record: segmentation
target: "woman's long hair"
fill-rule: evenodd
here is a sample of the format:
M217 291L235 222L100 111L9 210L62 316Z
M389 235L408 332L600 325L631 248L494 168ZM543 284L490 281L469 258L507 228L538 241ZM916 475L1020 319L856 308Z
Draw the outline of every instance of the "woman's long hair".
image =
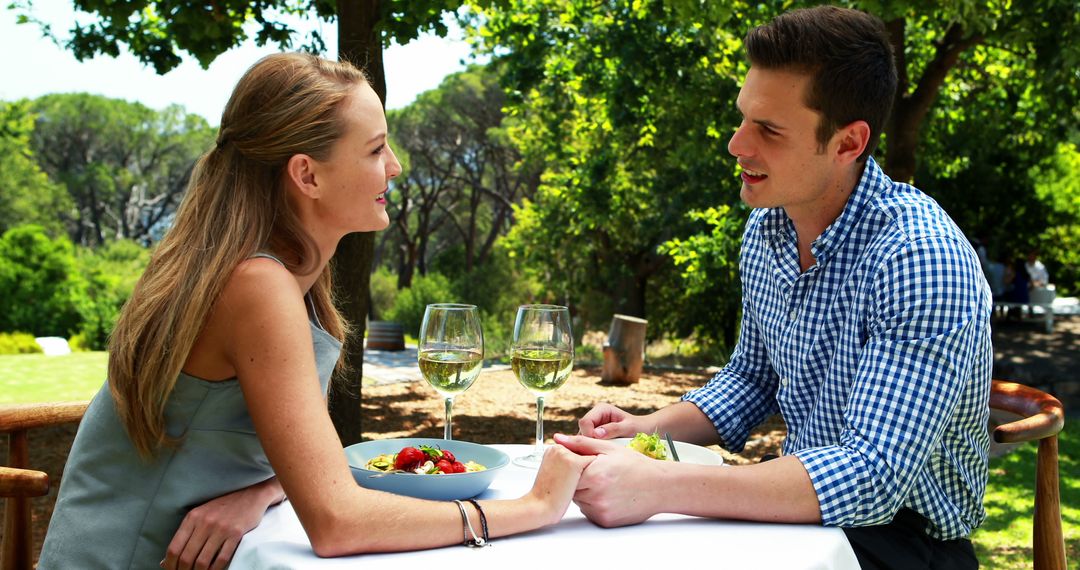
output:
M299 152L324 161L346 128L340 110L349 93L366 81L361 72L349 64L328 61L309 54L290 53L267 56L251 67L237 84L224 111L216 146L199 158L171 229L160 243L122 312L109 342L109 387L121 420L140 455L147 459L163 444L171 441L165 431L164 408L183 366L216 301L237 265L259 251L274 252L294 274L310 274L321 262L319 251L290 206L282 178L287 160ZM342 340L347 326L335 309L331 293L331 273L327 265L311 289L316 314L326 330Z

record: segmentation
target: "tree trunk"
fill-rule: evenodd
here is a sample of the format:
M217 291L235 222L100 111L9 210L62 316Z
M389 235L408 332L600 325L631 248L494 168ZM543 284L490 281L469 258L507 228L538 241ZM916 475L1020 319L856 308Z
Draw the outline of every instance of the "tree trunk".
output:
M886 142L885 172L894 180L902 182L914 182L917 163L917 150L920 129L939 93L949 72L957 63L961 54L967 49L983 41L983 36L979 34L967 35L961 23L953 23L941 38L935 44L935 53L916 83L914 90L910 89L911 80L907 75L904 54L905 23L903 18L887 22L886 27L897 60L898 76L897 90L892 111L885 128Z
M361 384L363 360L363 340L369 306L370 273L374 250L374 232L347 234L338 247L333 262L335 294L339 310L352 327L343 347L345 362L335 374L329 399L330 414L343 446L360 442L362 437L361 412ZM377 94L385 105L385 83L381 46L375 27L380 14L379 0L371 0L364 2L338 2L339 59L352 62L365 70Z
M645 337L647 321L636 317L616 314L612 320L608 339L603 348L603 365L601 379L603 383L611 384L628 385L638 381L642 372L644 357Z

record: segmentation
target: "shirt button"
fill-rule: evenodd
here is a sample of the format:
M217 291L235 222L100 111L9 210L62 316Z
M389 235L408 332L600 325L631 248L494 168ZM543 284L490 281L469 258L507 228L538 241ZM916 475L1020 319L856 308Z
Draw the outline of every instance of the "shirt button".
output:
M798 311L793 309L789 314L789 316L790 320L794 321L797 317L798 313L796 312Z
M781 384L783 387L787 387L789 383L789 379L786 377L785 377L781 379Z

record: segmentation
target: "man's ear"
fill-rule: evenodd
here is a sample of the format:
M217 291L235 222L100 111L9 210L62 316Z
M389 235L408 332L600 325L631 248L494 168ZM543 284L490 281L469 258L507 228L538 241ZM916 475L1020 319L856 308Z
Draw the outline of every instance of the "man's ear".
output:
M306 196L310 198L317 199L321 196L321 189L316 180L316 173L317 163L313 158L305 154L296 154L289 159L286 166L286 176L292 184L299 191Z
M836 157L844 164L849 164L855 162L865 149L869 143L870 133L870 128L867 122L861 120L857 120L839 129L835 135L838 141L838 146L836 152Z

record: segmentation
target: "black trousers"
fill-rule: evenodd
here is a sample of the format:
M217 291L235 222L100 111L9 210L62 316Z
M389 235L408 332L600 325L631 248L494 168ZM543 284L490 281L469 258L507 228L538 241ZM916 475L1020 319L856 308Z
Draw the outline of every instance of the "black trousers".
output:
M926 535L927 520L914 511L905 508L899 511L892 522L884 525L843 529L863 570L902 570L927 569L942 570L977 569L979 564L969 539L938 540Z

